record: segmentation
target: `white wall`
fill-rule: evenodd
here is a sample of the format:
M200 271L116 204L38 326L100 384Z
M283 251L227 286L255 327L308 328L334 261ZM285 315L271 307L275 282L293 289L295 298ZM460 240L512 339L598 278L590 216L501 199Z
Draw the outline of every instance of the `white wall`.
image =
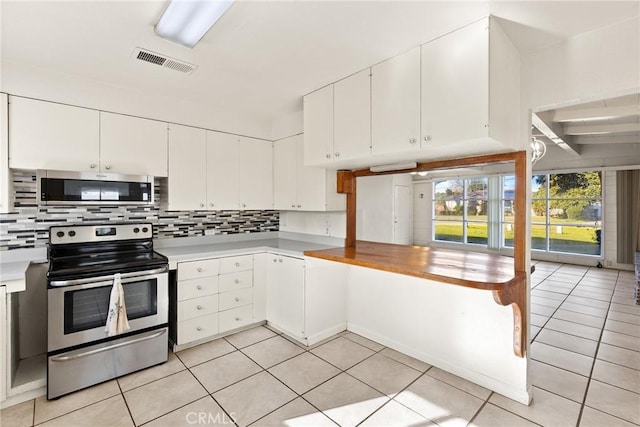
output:
M432 211L432 182L415 182L413 188L413 222L414 226L413 233L413 243L416 245L422 245L426 246L430 244L431 240L431 235L432 225L431 221Z
M346 214L344 211L336 212L310 212L280 211L280 231L344 238L346 237Z
M133 90L85 78L80 76L51 71L9 61L2 61L0 71L0 92L78 106L193 126L271 140L271 121L245 115L234 114L223 109L215 109L204 104L184 99L168 97L146 92Z

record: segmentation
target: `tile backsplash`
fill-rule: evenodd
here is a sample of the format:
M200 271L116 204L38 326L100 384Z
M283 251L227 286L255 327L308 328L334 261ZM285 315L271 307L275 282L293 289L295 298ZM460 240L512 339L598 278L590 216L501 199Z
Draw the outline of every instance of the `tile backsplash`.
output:
M63 225L114 222L150 222L154 224L154 237L161 239L168 238L202 236L206 230L216 230L216 234L234 234L279 231L279 212L272 210L218 211L166 211L160 208L160 188L163 184L161 180L155 181L155 205L148 206L37 206L35 171L23 171L13 170L12 174L15 199L15 213L0 213L0 251L15 249L42 247L46 245L49 235L49 227L53 225Z

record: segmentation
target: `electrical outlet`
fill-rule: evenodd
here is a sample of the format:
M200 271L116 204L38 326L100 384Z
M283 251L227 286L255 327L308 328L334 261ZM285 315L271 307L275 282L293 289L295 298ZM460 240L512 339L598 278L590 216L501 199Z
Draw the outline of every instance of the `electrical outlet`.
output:
M216 234L216 230L214 229L205 229L204 231L204 235L214 235Z

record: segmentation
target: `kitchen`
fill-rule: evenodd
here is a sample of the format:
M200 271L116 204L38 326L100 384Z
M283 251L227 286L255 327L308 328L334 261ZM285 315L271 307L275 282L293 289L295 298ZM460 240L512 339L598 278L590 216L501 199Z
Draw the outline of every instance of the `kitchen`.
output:
M86 414L116 407L130 417L107 424L182 423L192 406L233 416L239 425L277 425L285 419L345 425L435 422L488 424L532 421L544 425L637 422L638 381L618 382L620 376L637 377L637 347L610 341L637 335L637 311L632 298L633 264L620 243L632 237L616 226L622 211L638 209L625 202L640 161L638 138L638 7L636 3L468 3L238 2L231 7L192 50L166 41L153 31L168 3L2 3L2 212L2 237L3 329L0 342L3 370L2 407L31 414L30 425L53 420L79 425ZM107 237L114 231L97 229L117 223L151 224L153 249L169 259L169 328L172 350L166 363L53 400L46 401L46 288L44 265L28 261L46 261L50 226L90 226ZM496 292L442 284L466 268L421 278L322 258L321 253L333 247L355 247L361 241L425 245L434 253L470 253L502 264L525 292L517 304L495 304ZM601 206L602 240L598 257L555 250L558 228L592 230L576 218L559 224L548 211L543 222L529 213L514 216L512 223L497 213L506 176L515 175L516 197L543 198L532 177L543 176L548 193L561 176L595 170L601 178L600 196L590 206ZM153 201L133 205L44 203L41 193L42 170L147 176L153 184ZM473 177L486 177L487 215L434 216L438 181L460 178L465 204ZM436 164L462 158L533 151L531 137L544 141L547 153L532 166L514 157L502 163ZM161 55L191 67L181 74L135 58ZM607 137L588 127L588 120L603 116L598 103L614 118ZM184 386L171 404L150 393L174 380ZM320 383L297 385L287 371L305 371L316 365ZM469 245L470 227L484 222L486 245ZM441 219L460 231L460 246L445 242ZM554 334L601 350L583 351L553 342ZM511 245L494 239L511 224L516 234ZM407 382L377 381L375 373L389 370ZM252 408L236 396L248 388L257 390ZM398 284L406 298L385 294L385 282ZM544 251L532 240L537 229L544 230ZM408 213L405 231L394 225L399 213ZM216 283L197 298L185 291ZM449 392L463 404L443 409ZM552 377L564 378L577 388L554 385ZM337 169L351 170L352 181L338 178ZM555 122L553 117L574 115L573 121ZM516 329L527 338L515 346ZM417 172L386 176L388 171ZM547 211L556 199L546 196ZM112 31L115 20L124 30ZM471 329L465 313L477 324Z

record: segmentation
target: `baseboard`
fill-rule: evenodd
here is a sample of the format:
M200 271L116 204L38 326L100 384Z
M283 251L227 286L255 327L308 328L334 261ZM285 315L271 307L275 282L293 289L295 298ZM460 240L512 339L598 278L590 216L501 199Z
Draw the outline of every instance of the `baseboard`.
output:
M345 322L330 328L326 329L307 338L308 344L310 346L315 344L326 339L336 335L337 334L346 330L347 328L347 323Z

